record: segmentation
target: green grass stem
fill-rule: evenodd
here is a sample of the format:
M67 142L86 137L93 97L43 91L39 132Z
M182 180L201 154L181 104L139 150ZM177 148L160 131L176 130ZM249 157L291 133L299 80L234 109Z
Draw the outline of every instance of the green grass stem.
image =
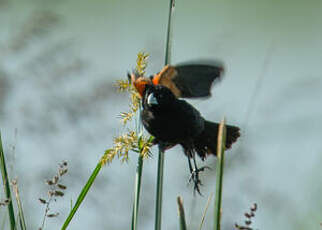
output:
M164 151L159 148L158 157L157 181L156 201L155 216L155 230L161 230L162 208L162 204L163 184L164 162ZM169 12L167 30L166 42L165 53L165 65L171 64L170 63L171 52L172 30L172 19L174 12L175 0L170 0L169 8Z
M136 172L135 187L135 194L133 207L132 218L131 230L136 230L137 228L138 215L139 205L140 195L141 187L141 183L143 167L143 156L140 154L139 154L137 166Z
M78 197L76 202L74 206L70 212L61 229L64 230L67 228L72 219L79 207L83 201L86 195L96 178L98 174L102 167L102 163L100 162L99 162L86 183Z
M224 155L226 139L226 134L225 119L223 119L220 124L218 133L217 156L216 177L216 189L215 202L214 223L214 230L220 230L221 214L222 191L223 180L224 160Z
M1 137L1 130L0 133L0 165L2 177L3 184L4 186L4 190L6 198L7 199L9 200L8 209L10 224L10 228L11 230L15 230L16 228L16 224L13 206L12 202L12 198L10 189L10 185L9 176L8 177L6 166L4 154Z
M175 4L175 0L170 0L169 11L168 21L167 30L166 44L165 55L165 65L166 65L170 64L171 60L171 52L172 42L173 20L172 20L174 13Z
M163 182L164 158L164 151L161 150L161 148L159 148L158 159L157 181L156 196L156 200L155 219L155 230L161 230L161 225L162 209L162 205L163 187Z

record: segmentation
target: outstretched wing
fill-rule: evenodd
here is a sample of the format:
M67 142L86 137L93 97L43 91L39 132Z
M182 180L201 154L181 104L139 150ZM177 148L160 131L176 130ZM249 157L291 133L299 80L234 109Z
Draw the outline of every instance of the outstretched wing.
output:
M224 70L223 65L217 63L212 64L185 64L174 66L165 66L159 73L154 76L152 80L155 85L159 84L167 87L178 97L186 98L190 98L207 97L211 95L211 87L215 81L220 80Z

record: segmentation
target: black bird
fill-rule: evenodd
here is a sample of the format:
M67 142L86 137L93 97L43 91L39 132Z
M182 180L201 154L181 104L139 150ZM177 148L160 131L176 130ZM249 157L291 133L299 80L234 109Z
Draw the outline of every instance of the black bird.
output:
M198 168L196 164L195 153L203 160L210 154L216 155L217 145L217 139L219 124L205 120L197 109L185 101L177 97L184 97L193 98L210 96L211 85L215 79L219 79L221 73L223 69L222 66L214 65L189 64L191 65L171 66L167 66L159 73L149 79L133 74L130 78L142 97L142 103L143 109L141 113L141 120L146 130L155 137L155 141L161 149L165 150L179 144L183 147L183 150L188 159L191 176L189 181L193 179L194 185L194 190L200 193L199 185L201 184L198 173L208 167ZM240 135L239 128L235 126L227 125L226 144L228 150ZM193 159L194 167L192 166L191 159Z

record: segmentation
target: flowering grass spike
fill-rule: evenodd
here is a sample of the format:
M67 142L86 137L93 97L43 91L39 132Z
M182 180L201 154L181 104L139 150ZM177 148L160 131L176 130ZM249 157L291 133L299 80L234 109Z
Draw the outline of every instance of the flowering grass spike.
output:
M139 153L145 158L150 155L150 149L152 145L153 138L152 136L146 137L138 131L129 130L127 133L114 138L114 142L112 148L106 150L101 160L102 165L105 165L107 163L111 163L116 156L121 159L122 162L126 162L128 159L128 155L129 151L133 151ZM121 112L119 116L123 124L126 125L138 111L141 105L141 99L140 95L137 91L129 81L129 79L125 80L118 80L116 84L120 92L126 91L130 93L130 100L131 102L129 106L131 110L128 112ZM147 65L147 60L149 55L143 52L139 52L137 56L136 65L135 71L140 75L144 75Z

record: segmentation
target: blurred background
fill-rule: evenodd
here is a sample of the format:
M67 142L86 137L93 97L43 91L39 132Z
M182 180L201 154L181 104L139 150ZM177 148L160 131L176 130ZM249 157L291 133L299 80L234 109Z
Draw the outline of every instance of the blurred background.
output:
M225 63L226 71L224 79L213 88L212 97L207 100L196 100L190 101L208 120L219 121L225 116L227 123L240 126L242 135L232 149L227 151L223 193L223 229L233 229L234 223L242 223L244 214L255 201L259 206L253 225L257 229L321 229L322 215L322 191L321 174L322 152L322 102L322 44L321 40L322 4L321 0L297 1L261 1L247 0L209 1L177 0L174 18L172 64L199 59L219 59ZM28 0L0 0L0 127L10 177L18 179L28 229L37 229L41 224L44 208L37 199L47 196L47 186L44 182L55 174L59 163L65 159L68 163L68 173L62 180L68 187L65 196L52 205L52 210L60 213L57 218L48 219L45 229L59 229L70 211L70 202L75 202L79 193L105 150L111 147L113 137L126 132L117 115L128 110L129 100L127 93L118 93L114 85L117 79L125 79L127 71L132 71L135 67L136 56L139 51L147 51L150 55L147 74L157 73L163 66L169 1L125 1ZM130 225L137 154L131 152L128 163L120 163L118 159L102 169L93 186L70 225L68 229L128 229ZM193 187L188 185L189 172L186 158L179 146L166 153L165 164L163 215L163 229L178 229L176 198L180 194L183 198L189 229L198 229L207 200L215 187L215 158L211 157L198 165L209 165L213 170L202 173L202 196L193 196ZM140 206L139 228L147 230L153 228L157 157L157 148L153 147L153 156L144 162L142 198ZM6 229L10 229L5 208L0 208L0 224ZM209 229L212 225L213 204L207 212L204 229Z

